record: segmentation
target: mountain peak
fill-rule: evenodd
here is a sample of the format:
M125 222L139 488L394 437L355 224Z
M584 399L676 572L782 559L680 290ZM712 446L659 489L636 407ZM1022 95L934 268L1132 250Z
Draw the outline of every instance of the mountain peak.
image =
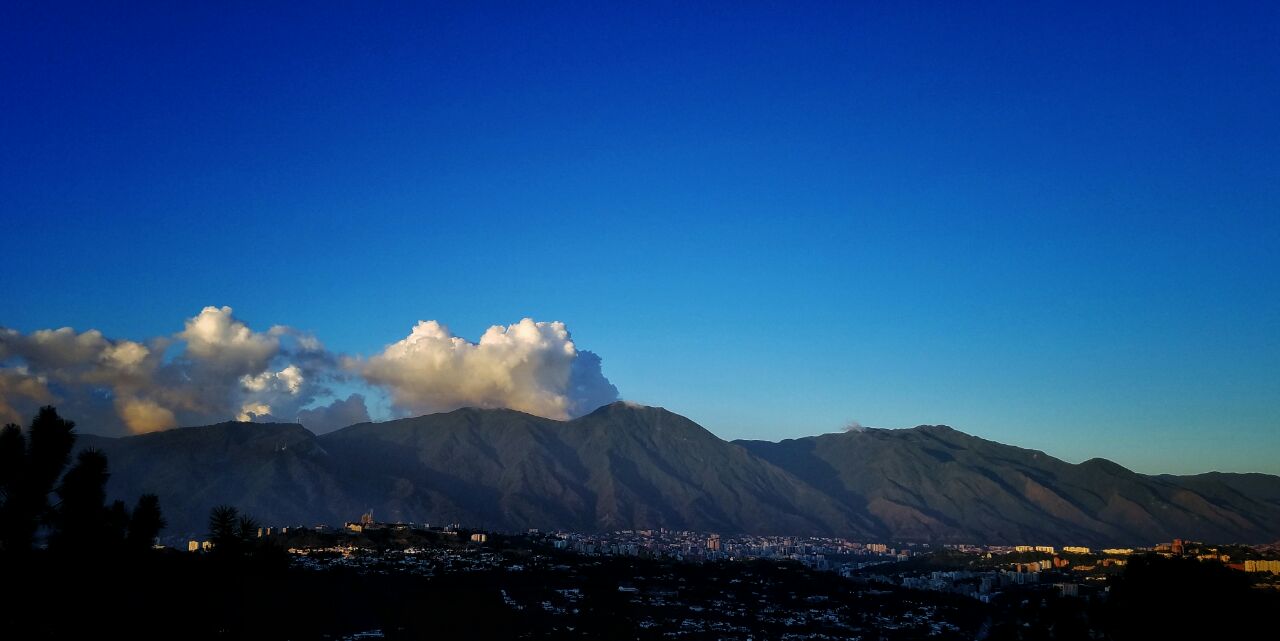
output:
M919 425L912 429L923 431L942 432L958 432L960 431L948 425L942 424L922 424L924 425Z
M1095 457L1078 464L1083 468L1103 471L1114 474L1134 474L1132 471L1119 464L1104 458Z
M159 440L205 438L217 436L241 440L280 436L289 436L303 438L314 437L313 433L301 424L296 423L225 421L218 423L200 426L179 427L140 434L118 437L124 439L147 440Z
M620 400L599 407L583 416L604 416L620 414L633 414L659 412L664 413L672 413L664 408L644 405L632 401Z
M448 411L423 415L413 418L421 418L421 416L430 416L434 414L464 416L478 416L483 415L498 416L502 415L523 416L536 416L525 412L509 408L502 407L496 408L490 408L471 406L467 406Z

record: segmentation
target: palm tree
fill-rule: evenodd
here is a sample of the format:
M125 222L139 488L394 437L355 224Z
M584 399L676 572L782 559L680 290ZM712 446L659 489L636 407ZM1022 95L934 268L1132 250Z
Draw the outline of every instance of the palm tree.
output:
M30 551L37 529L42 522L51 526L50 547L65 550L93 550L120 546L135 528L148 546L165 524L160 514L158 499L153 495L144 495L132 516L121 501L107 508L105 486L109 477L107 456L95 449L86 449L77 455L76 463L64 474L76 436L73 422L60 418L52 406L40 408L25 435L19 426L10 424L0 430L0 551L19 552ZM48 501L50 493L56 493L59 502L51 508Z
M241 515L238 520L237 525L237 531L241 544L247 547L252 545L257 536L257 532L259 525L256 520L247 515Z
M0 432L0 507L0 549L13 552L29 551L39 524L47 515L49 495L68 461L75 438L74 423L60 418L53 407L45 406L39 410L25 435L17 425L6 425Z
M109 477L107 457L100 451L93 448L78 453L76 464L66 473L56 492L59 502L51 513L51 521L56 527L50 538L50 546L57 549L81 551L97 547L108 540L108 511L105 505L105 485Z
M240 540L238 526L238 511L235 507L227 505L220 505L211 510L209 521L209 539L213 545L215 550L226 553L235 552L239 546Z

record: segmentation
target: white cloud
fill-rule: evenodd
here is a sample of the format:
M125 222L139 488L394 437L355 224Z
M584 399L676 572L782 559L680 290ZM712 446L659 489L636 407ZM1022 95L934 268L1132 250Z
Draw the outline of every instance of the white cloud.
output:
M365 361L328 352L313 335L281 325L259 333L234 316L232 308L209 306L185 321L182 331L141 342L109 339L93 328L82 333L70 328L37 330L27 334L0 327L0 420L23 422L42 404L52 403L87 431L101 433L140 433L184 425L202 425L231 419L311 422L323 430L369 419L364 394L315 407L317 399L333 397L333 385L384 387L397 411L425 413L466 406L506 407L554 418L577 416L618 398L617 390L601 373L599 356L576 348L564 323L524 320L509 326L493 326L475 343L452 335L444 325L434 321L419 322L410 335Z
M276 374L276 378L284 385L286 390L291 394L297 395L299 393L304 380L301 370L295 365L290 365L285 368Z
M418 413L445 411L465 406L510 408L560 420L595 408L583 408L575 387L582 387L598 395L600 384L587 378L593 374L588 366L583 381L573 381L575 363L581 356L563 322L537 322L526 318L511 326L491 326L476 343L455 336L438 321L419 321L407 338L390 345L381 353L354 365L370 383L387 387L395 405L404 411ZM600 375L597 358L594 372L612 392L612 400L616 399L616 390Z
M241 421L248 422L257 419L265 419L271 415L271 407L263 403L253 401L244 403L236 417L236 421Z
M225 370L247 373L262 372L281 347L278 335L252 332L246 325L232 316L233 308L207 306L197 316L187 320L183 331L175 336L185 342L187 356L204 364Z
M295 395L299 393L305 380L301 369L295 365L290 364L279 372L266 371L256 375L246 375L241 377L241 383L246 390L252 392L264 392L274 388Z

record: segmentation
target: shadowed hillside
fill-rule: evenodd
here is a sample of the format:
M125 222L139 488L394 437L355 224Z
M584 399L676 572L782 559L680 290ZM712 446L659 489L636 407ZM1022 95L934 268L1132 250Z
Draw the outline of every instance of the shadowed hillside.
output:
M787 470L848 506L865 509L894 534L906 539L987 542L1072 542L1142 544L1179 537L1216 541L1265 541L1280 530L1280 478L1274 476L1217 474L1189 477L1141 475L1102 458L1073 465L1038 451L1009 446L971 436L945 426L923 426L902 430L873 429L778 442L737 441L749 451Z
M373 488L386 517L407 520L435 519L498 527L565 527L584 530L648 527L781 533L804 531L846 531L866 535L876 533L873 525L787 473L718 438L690 420L662 409L614 403L573 421L559 422L509 410L462 410L385 423L356 425L319 438L327 450L345 462L352 484Z
M831 534L866 539L1105 545L1148 544L1177 537L1219 541L1263 542L1280 538L1280 477L1215 473L1188 477L1142 475L1100 458L1073 465L1039 452L995 443L940 426L830 434L776 443L757 441L726 442L686 418L661 409L616 402L572 421L557 421L510 410L467 409L381 423L361 423L318 437L299 425L230 423L115 439L85 436L81 446L102 448L116 468L108 487L115 497L155 492L166 505L173 532L199 532L210 506L233 503L275 525L339 523L372 508L379 519L437 523L459 522L492 529L567 528L583 531L657 527L725 532Z

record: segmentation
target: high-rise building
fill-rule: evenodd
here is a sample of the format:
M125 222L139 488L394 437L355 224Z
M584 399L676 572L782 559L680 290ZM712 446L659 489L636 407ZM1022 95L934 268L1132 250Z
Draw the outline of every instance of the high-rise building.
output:
M1280 574L1280 560L1245 560L1243 565L1246 572L1269 572L1275 574Z

